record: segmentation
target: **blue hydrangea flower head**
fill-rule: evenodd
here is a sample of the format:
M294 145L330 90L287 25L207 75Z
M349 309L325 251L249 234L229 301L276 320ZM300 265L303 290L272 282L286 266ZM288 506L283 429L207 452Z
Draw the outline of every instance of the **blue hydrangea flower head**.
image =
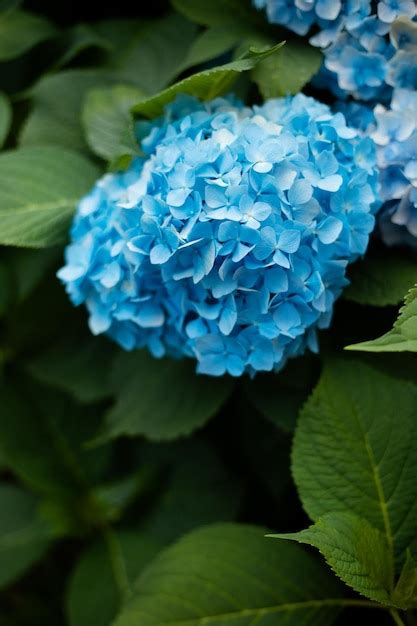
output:
M343 4L342 0L254 0L254 5L259 9L266 9L268 20L272 23L279 24L300 35L306 35L313 25L325 23L328 28L337 29L343 14Z
M268 18L270 22L282 25L299 34L304 35L315 30L315 34L310 37L310 43L323 49L324 63L316 81L319 87L325 85L340 98L340 89L348 96L364 100L376 100L388 102L393 88L415 89L417 84L417 2L413 0L380 0L376 3L369 0L346 0L342 2L330 0L253 0L258 8L266 8Z
M191 357L197 360L197 371L214 376L281 369L288 357L317 349L316 329L329 327L334 303L346 284L346 265L364 253L374 224L377 201L376 159L373 142L347 126L342 113L332 114L327 106L304 96L272 100L250 109L232 98L203 103L184 96L168 107L163 117L151 124L141 144L146 157L135 159L126 172L105 175L79 204L71 232L71 242L66 251L66 265L58 272L74 304L86 304L93 334L106 333L127 350L146 347L156 356Z
M343 113L344 116L348 125L359 130L363 133L368 135L375 130L375 126L376 122L373 107L366 103L362 103L354 101L336 101L332 110Z
M393 94L392 102L389 108L380 105L376 106L374 112L376 123L372 135L377 145L378 163L380 169L381 195L385 203L380 219L381 230L384 241L389 245L397 245L404 244L417 248L417 91L402 89L396 89Z

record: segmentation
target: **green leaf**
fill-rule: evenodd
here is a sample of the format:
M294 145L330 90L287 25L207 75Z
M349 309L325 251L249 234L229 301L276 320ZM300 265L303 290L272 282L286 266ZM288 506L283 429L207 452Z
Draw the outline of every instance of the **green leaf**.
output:
M382 604L392 606L391 587L394 574L392 568L392 559L385 535L374 528L365 519L346 513L331 513L318 520L315 524L300 532L287 534L274 534L269 537L299 542L318 548L331 568L340 579L360 594Z
M155 471L152 465L150 464L135 472L126 476L98 486L93 489L94 498L98 503L99 507L105 512L106 519L113 522L117 521L122 517L124 510L132 504L134 500L145 493L154 477Z
M299 411L306 400L317 378L317 362L311 357L304 357L288 364L284 370L278 374L266 374L258 375L254 380L244 380L244 389L251 402L260 413L278 427L290 432L294 430Z
M20 132L19 141L21 145L26 146L50 144L88 152L81 121L81 115L84 99L89 90L99 87L103 87L116 83L117 79L106 70L68 70L45 76L32 88L29 94L32 104L32 109Z
M18 302L22 301L28 297L41 281L44 276L52 269L55 264L61 263L62 251L58 246L39 250L10 248L4 250L7 265L10 267L13 277L14 294L15 298Z
M317 49L302 41L289 41L283 48L280 53L273 55L259 63L252 73L254 81L257 83L261 93L264 98L269 98L283 96L298 93L311 79L316 74L320 67L322 60L322 53Z
M416 563L409 550L407 551L406 560L397 583L393 592L393 601L397 606L412 607L417 606L417 568Z
M257 626L305 626L316 623L325 626L332 624L337 615L340 601L339 588L334 579L324 571L318 563L296 545L284 542L273 545L263 537L264 529L255 527L229 524L220 524L203 528L188 534L173 546L163 551L138 579L133 597L124 607L113 626L220 626L224 624L231 626L247 626L256 622Z
M269 48L260 50L251 48L246 56L228 64L212 68L197 73L169 87L155 96L144 100L133 107L133 112L149 118L156 117L162 113L165 107L169 102L173 101L178 94L183 93L191 95L204 100L209 100L227 92L240 73L253 69L259 61L279 52L284 43L281 43Z
M29 50L36 45L57 35L57 31L53 25L44 18L24 11L17 10L15 11L8 11L0 14L0 61L7 61L16 58Z
M11 485L0 485L0 587L13 582L19 577L44 554L51 541L51 530L40 516L38 512L38 502L33 495Z
M280 378L280 374L260 375L255 380L245 381L245 390L250 401L256 409L278 427L290 432L294 430L298 414L303 404L307 397L307 393L281 383Z
M9 132L10 127L12 118L12 111L10 103L6 95L0 92L0 148L2 147L6 139Z
M135 85L148 94L153 94L162 89L176 77L196 33L196 26L176 13L147 23L142 20L130 25L122 22L111 22L102 23L97 29L99 33L114 41L113 53L109 55L107 63L109 68L116 70L119 82L129 82Z
M121 606L121 599L107 544L103 541L99 541L89 548L80 558L71 577L67 593L67 611L69 626L109 626ZM137 577L141 571L156 555L160 547L151 537L132 531L120 531L117 536L120 546L128 579L132 583Z
M17 8L21 5L23 0L0 0L0 12L4 12L16 9Z
M232 28L223 25L211 27L204 31L195 38L181 67L182 70L207 62L226 53L238 45L241 41L243 36L248 33L244 29Z
M406 296L404 305L400 310L399 316L391 330L377 339L356 344L347 347L348 350L356 350L370 352L402 352L406 351L413 352L417 352L417 286L411 289Z
M54 63L53 68L55 69L60 68L70 63L82 53L90 49L95 48L101 50L108 50L110 46L109 42L103 37L95 31L93 27L87 24L78 24L65 31L62 41L59 42L59 46L62 51L61 55L58 52L58 57Z
M15 291L12 305L5 320L5 331L3 337L4 344L11 357L27 359L29 355L45 350L45 346L61 339L63 327L68 333L78 316L69 302L66 293L57 280L54 271L48 271L40 281L34 285L25 285L29 292L23 293L19 284L17 285L17 294ZM18 252L19 248L10 248L4 250ZM36 257L33 257L33 262L36 262ZM84 325L86 318L82 318Z
M114 368L114 387L117 393L116 404L106 413L104 428L98 440L103 441L122 435L143 435L152 440L167 440L188 434L200 427L219 410L231 391L233 383L229 378L215 379L195 375L195 364L188 360L178 361L167 359L156 359L143 350L130 353L122 353L116 361Z
M192 21L205 26L235 27L237 23L252 24L261 21L259 18L260 14L245 0L211 0L208 2L205 0L171 0L173 7Z
M108 340L77 334L68 335L52 345L26 363L26 369L36 380L66 392L82 403L96 402L109 397L112 393L110 382L110 374L114 352L114 347Z
M172 444L163 444L151 445L148 453L149 463L160 453L162 463L164 447L169 449L165 451L165 456L170 452L173 461L166 466L168 477L164 490L147 518L143 528L146 533L163 543L169 543L193 529L209 523L233 521L237 516L241 502L242 490L238 482L223 466L214 452L205 442L194 439Z
M242 420L242 448L252 475L262 487L266 488L268 497L273 498L281 505L284 495L293 487L290 469L290 438L286 432L278 428L269 420L262 419L260 415L252 410L252 406L247 403L245 396L239 407L239 421Z
M126 85L117 85L117 86L90 91L85 101L82 116L87 142L95 154L107 160L112 160L123 155L137 155L139 151L138 141L135 136L133 116L130 111L133 105L137 103L144 95L138 88Z
M13 290L12 283L12 277L8 266L4 263L0 261L0 319L5 314L9 306L12 299L12 294ZM1 358L0 356L0 373L1 371Z
M106 447L98 450L85 450L83 446L97 427L98 417L97 412L91 409L85 410L77 406L66 396L55 394L44 388L38 389L27 386L19 379L18 393L10 381L0 389L0 400L2 408L0 415L0 454L15 474L35 492L49 500L51 504L43 509L61 517L54 520L57 530L73 530L71 525L75 523L78 527L96 520L99 513L90 500L89 493L92 484L96 483L107 468L109 460L109 451Z
M367 255L365 259L352 265L349 275L351 283L343 294L343 298L365 305L378 306L399 305L403 300L404 295L411 286L417 283L417 261L397 252L390 252L389 260L385 253L372 256Z
M29 147L2 153L0 157L0 178L2 182L0 190L0 244L39 248L52 246L65 241L69 224L79 199L87 192L99 174L97 168L83 156L65 148L51 147Z
M390 549L400 558L417 533L417 501L415 495L415 486L417 479L417 466L415 459L417 448L417 422L415 418L417 402L417 386L402 380L396 379L361 362L351 359L329 361L318 385L301 413L294 441L293 456L293 473L304 508L314 522L328 513L341 512L354 514L367 520L371 525L385 534Z

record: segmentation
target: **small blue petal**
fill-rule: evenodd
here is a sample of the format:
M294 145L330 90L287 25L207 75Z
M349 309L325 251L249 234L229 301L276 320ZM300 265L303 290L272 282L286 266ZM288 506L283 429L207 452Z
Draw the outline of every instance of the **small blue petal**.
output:
M278 239L278 248L282 251L288 253L295 253L298 249L300 245L301 237L300 231L291 229L283 230Z

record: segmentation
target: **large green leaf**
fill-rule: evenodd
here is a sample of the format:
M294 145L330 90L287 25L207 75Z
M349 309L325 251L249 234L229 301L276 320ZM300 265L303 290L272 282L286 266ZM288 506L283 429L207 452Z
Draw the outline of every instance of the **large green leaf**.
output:
M160 93L150 98L143 100L133 107L133 112L151 118L160 115L168 103L174 100L178 94L188 94L204 100L209 100L227 92L240 73L253 69L257 63L271 55L280 54L283 43L269 48L260 50L252 48L246 56L230 63L199 72L169 87Z
M0 91L0 148L1 148L8 134L10 127L12 116L12 111L10 103L7 97Z
M404 305L400 310L399 316L391 330L377 339L349 346L347 349L371 352L402 352L406 351L413 352L417 352L417 286L409 291L405 299Z
M63 327L66 333L70 333L74 323L78 321L79 312L73 309L64 290L57 280L54 271L48 271L43 277L39 276L28 277L28 284L20 279L13 279L13 286L17 288L13 295L13 302L6 317L3 338L3 343L10 357L27 359L31 355L37 354L44 350L46 345L58 342L62 339ZM19 252L19 248L9 248L5 251ZM12 278L15 274L14 265L11 269ZM36 263L36 256L32 256L32 262ZM82 321L85 326L85 318L81 317ZM25 262L31 260L26 257Z
M350 285L344 292L342 297L364 305L378 306L399 305L403 300L404 295L411 286L417 283L417 259L409 258L398 252L390 252L388 257L386 251L382 254L367 255L365 259L352 265L349 273Z
M158 470L153 462L151 462L146 465L142 465L138 471L130 472L124 476L110 480L94 487L93 492L93 497L99 507L103 512L106 519L110 522L116 522L120 520L127 509L137 500L149 492L149 487L155 485L155 480Z
M244 380L244 386L245 392L256 409L278 427L288 431L294 430L298 414L303 404L306 400L317 378L318 363L312 356L306 356L289 363L283 371L277 374L260 374L252 380Z
M70 626L109 626L119 610L122 600L118 586L118 572L114 570L114 562L109 551L109 545L102 540L96 543L83 553L73 572L69 584L67 595L67 613ZM119 544L127 579L132 583L151 559L155 557L159 549L159 545L149 536L132 531L120 531L115 538Z
M55 36L57 32L54 26L44 18L30 13L19 10L14 11L12 10L0 14L0 61L7 61L16 57L26 52L39 43Z
M190 47L187 56L183 62L181 69L184 70L199 64L205 63L228 52L242 41L242 37L248 32L243 29L235 28L231 28L227 26L214 26L208 28L197 36Z
M58 44L57 57L53 65L54 69L63 67L74 61L79 55L90 49L96 49L105 51L109 49L110 43L89 25L80 23L66 30Z
M245 390L254 407L278 427L288 431L293 431L295 427L298 413L307 397L308 392L281 383L280 374L275 374L271 375L264 375L258 376L256 380L246 381Z
M0 12L4 12L15 9L22 5L23 0L0 0Z
M84 450L83 443L89 439L97 426L98 416L96 411L81 409L66 396L50 392L44 388L38 390L19 382L19 394L9 380L0 390L0 400L2 408L0 412L0 453L9 468L33 490L51 502L47 512L63 517L54 519L59 530L76 523L81 525L95 520L99 514L89 496L90 487L97 482L108 467L109 457L109 450L105 448L97 450Z
M394 378L359 361L347 359L331 361L326 367L318 385L301 413L294 441L293 458L293 472L302 502L309 516L315 521L328 513L343 512L354 514L365 519L375 528L385 534L390 551L401 557L417 533L417 503L415 487L417 479L417 466L415 459L417 448L417 387L411 383Z
M167 476L165 487L146 519L144 527L146 533L165 544L202 525L217 522L228 522L236 519L241 502L242 490L238 481L225 469L215 453L206 443L197 439L193 439L170 444L150 444L145 460L146 467L160 455L160 466L165 467ZM171 462L164 463L164 457L171 456Z
M87 142L95 154L107 160L112 160L123 155L135 155L139 153L138 141L135 136L133 116L130 111L133 105L137 103L144 95L138 88L127 85L118 85L113 87L91 90L87 96L84 106L82 116Z
M263 528L228 524L205 527L191 533L160 554L138 579L133 597L124 607L113 626L247 626L255 623L259 626L305 626L312 624L331 625L338 614L338 605L343 603L338 584L316 561L296 545L284 542L273 544L263 537Z
M7 264L11 270L13 278L14 296L17 302L22 301L27 298L47 273L61 262L62 252L61 248L57 247L50 247L52 248L38 249L4 248L5 259Z
M68 70L45 76L33 87L28 95L31 96L32 110L22 128L19 139L22 146L51 144L74 149L88 151L81 122L81 113L85 96L90 89L107 86L115 83L117 79L107 71L95 69L97 70Z
M305 530L295 533L270 535L271 537L295 541L313 546L319 549L330 566L339 578L359 593L373 600L386 605L392 605L392 584L394 573L392 559L385 535L373 527L365 520L353 515L345 513L332 513L321 518L313 525Z
M257 84L264 98L269 98L283 96L290 94L296 94L305 86L319 69L322 61L322 55L319 50L302 41L288 41L281 52L266 59L253 70L253 78Z
M164 17L147 23L143 21L129 23L123 22L105 22L98 26L98 32L113 41L113 52L109 55L107 65L116 71L120 82L129 82L137 86L148 94L154 94L171 82L176 76L186 56L197 30L194 24L177 14L171 14Z
M76 333L67 335L28 361L26 366L29 373L35 378L41 382L69 393L76 399L83 403L97 402L110 396L112 392L110 384L110 374L114 352L114 345L104 338L96 338L82 334Z
M270 420L266 420L257 412L253 410L252 405L247 402L244 395L239 406L239 429L241 433L243 451L247 465L251 472L252 479L266 491L269 502L273 498L280 506L271 508L271 501L268 508L276 510L281 523L285 514L292 515L287 506L284 511L281 505L287 492L293 489L290 468L290 461L291 439L288 433L275 426Z
M5 314L10 304L12 299L13 287L12 275L9 268L6 263L1 261L0 264L0 319Z
M114 385L117 395L116 403L106 414L104 428L99 440L105 440L122 435L144 435L151 440L166 440L185 435L200 427L217 412L227 398L232 388L232 380L227 378L220 379L198 376L194 373L195 363L188 360L178 361L169 359L157 360L144 351L120 354L114 368Z
M210 0L210 3L205 0L171 0L174 7L189 19L202 25L209 26L219 26L233 28L239 23L248 24L259 23L263 20L260 16L247 0Z
M90 188L99 173L96 167L84 157L65 148L51 147L29 147L2 153L0 157L0 178L2 182L0 190L0 244L39 248L53 246L66 240L68 227L78 201Z
M38 513L38 502L33 495L11 485L0 485L0 587L12 582L21 575L35 562L43 555L51 541L51 530Z
M403 607L417 607L417 565L415 560L412 555L411 551L407 551L406 559L400 575L398 579L392 595L393 602L396 606Z

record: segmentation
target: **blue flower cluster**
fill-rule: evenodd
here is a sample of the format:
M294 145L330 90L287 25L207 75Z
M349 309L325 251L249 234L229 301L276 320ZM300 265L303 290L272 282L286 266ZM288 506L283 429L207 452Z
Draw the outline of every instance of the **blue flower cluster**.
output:
M333 29L338 30L345 14L342 0L253 0L255 6L259 9L266 9L268 20L272 23L279 24L300 35L306 35L312 26L319 25L325 30L329 31L330 42L334 37L330 33Z
M380 0L374 3L368 0L286 0L253 0L258 8L266 7L269 21L283 25L297 33L304 35L314 26L318 32L309 39L311 43L322 48L324 52L324 64L318 79L320 85L325 84L339 97L339 90L358 99L385 101L389 99L393 87L404 88L417 88L417 2L413 0Z
M382 236L387 245L407 244L417 249L417 91L403 90L399 89L394 91L393 97L389 109L379 104L375 107L374 112L376 123L376 127L372 135L378 146L378 165L380 169L381 195L386 204L380 220L380 225Z
M233 99L219 99L203 104L185 95L167 108L165 116L151 125L150 132L141 144L147 158L137 158L126 172L105 175L80 203L71 231L72 243L66 248L66 265L58 272L74 304L86 303L92 333L107 333L126 350L147 347L155 356L194 357L198 362L197 371L214 376L281 369L287 358L317 347L316 329L329 327L334 302L347 282L345 274L347 264L365 252L374 225L377 202L376 158L373 141L347 126L342 113L332 114L327 106L300 94L293 98L271 100L249 109Z
M377 146L377 161L380 183L380 195L384 204L379 214L379 228L382 238L387 245L406 245L417 249L417 91L395 89L389 108L380 104L373 108L368 105L354 102L337 102L336 109L344 114L349 124L358 129L365 135L372 136Z

